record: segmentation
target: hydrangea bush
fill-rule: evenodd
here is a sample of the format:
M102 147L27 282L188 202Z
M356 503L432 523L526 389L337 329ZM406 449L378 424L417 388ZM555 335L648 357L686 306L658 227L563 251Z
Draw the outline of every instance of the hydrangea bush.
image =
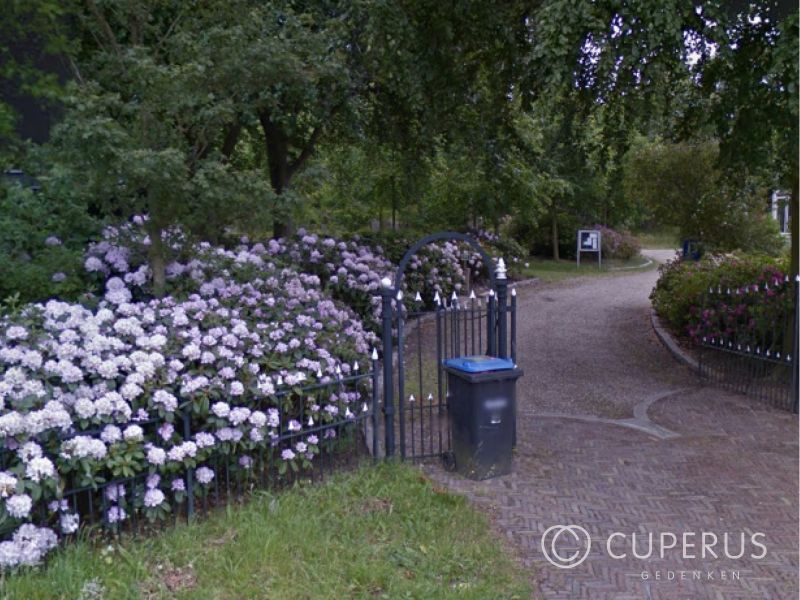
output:
M640 254L641 246L636 238L628 232L624 231L619 231L596 223L592 228L601 231L602 254L604 258L609 258L625 260L629 260Z
M120 528L139 516L152 520L163 519L185 504L190 493L201 496L218 483L221 463L227 478L232 472L246 475L271 463L279 474L309 468L321 449L333 443L338 431L370 414L364 396L370 376L358 367L369 363L381 310L378 293L382 278L395 276L396 261L376 240L356 238L345 241L301 231L290 238L254 243L244 237L231 248L192 242L178 229L165 232L167 296L154 298L148 256L150 241L144 231L144 216L122 226L106 228L101 240L88 246L83 267L94 286L80 303L55 300L28 305L0 318L0 537L0 570L36 564L64 537L77 532L86 516L89 496L105 525ZM437 292L442 296L464 287L467 270L482 271L480 256L466 245L447 242L426 247L408 264L404 288L409 302L418 294L429 304Z
M786 263L759 255L709 255L699 261L683 260L677 257L660 268L660 277L651 295L654 307L676 333L693 344L723 345L730 348L776 358L791 358L791 324L797 284L790 279Z
M258 244L229 251L200 243L192 249L193 259L169 264L170 285L183 293L159 299L148 299L149 272L133 246L122 246L118 230L91 248L85 267L105 278L104 291L93 306L55 301L30 305L15 315L0 319L0 438L4 446L0 459L0 530L7 539L0 544L0 568L36 564L55 543L57 533L71 534L80 526L80 508L64 497L69 490L88 486L102 490L106 523L122 523L137 509L150 518L161 518L185 498L188 472L202 485L211 483L215 470L205 464L218 454L237 455L242 470L251 467L254 454L291 434L293 442L279 448L280 471L307 466L319 449L319 424L351 419L364 412L359 389L319 387L317 393L304 393L306 385L331 383L351 375L374 344L374 334L366 331L357 315L325 294L319 276L295 271L273 260L269 247ZM143 476L139 495L129 485L108 485L110 481ZM187 435L180 415L189 415Z

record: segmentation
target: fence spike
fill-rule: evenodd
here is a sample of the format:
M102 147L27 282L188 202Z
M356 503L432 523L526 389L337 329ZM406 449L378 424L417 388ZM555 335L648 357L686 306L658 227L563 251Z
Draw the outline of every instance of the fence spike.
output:
M307 423L308 427L313 427L314 425L314 421L312 416L309 416Z
M516 297L517 294L516 289L515 287L511 289L511 295L512 297Z
M422 301L422 299L419 291L417 291L415 296L414 301L418 303Z
M452 292L451 299L453 302L457 302L458 298L455 290Z
M435 293L434 300L434 301L437 305L441 305L441 299L437 290Z
M368 412L368 407L366 402L365 402L363 403L362 404L362 412L364 413Z
M476 299L476 295L474 291L475 290L471 290L469 297L470 300L474 300Z
M353 365L353 370L356 372L358 372L360 368L358 361L355 361Z
M416 400L414 395L410 393L408 401L410 402L414 402Z
M429 402L430 401L433 401L433 394L431 393L429 393L427 398Z
M371 358L373 361L378 360L378 356L377 349L375 348L373 348L371 356Z

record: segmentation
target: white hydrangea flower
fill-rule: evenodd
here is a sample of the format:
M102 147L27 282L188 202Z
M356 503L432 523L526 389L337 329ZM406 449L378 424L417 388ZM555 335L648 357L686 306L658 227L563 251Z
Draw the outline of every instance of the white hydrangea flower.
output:
M6 510L10 516L19 519L23 519L28 517L31 511L33 504L31 497L26 494L16 494L6 499Z

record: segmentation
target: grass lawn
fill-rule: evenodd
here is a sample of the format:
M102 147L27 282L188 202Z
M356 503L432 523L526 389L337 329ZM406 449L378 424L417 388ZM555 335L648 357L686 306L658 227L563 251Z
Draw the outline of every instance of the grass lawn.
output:
M414 467L390 464L374 466L366 465L353 472L334 476L325 484L301 486L279 494L260 493L242 505L219 510L196 523L176 527L149 538L123 540L110 546L79 542L55 552L45 567L15 575L5 575L0 588L0 597L25 600L48 599L93 600L127 598L245 599L388 598L530 598L529 576L516 565L490 531L487 520L468 505L465 499L437 488Z
M627 273L638 270L644 270L657 268L657 263L648 264L648 260L641 256L635 257L628 261L612 259L603 259L602 268L598 268L596 256L582 256L580 268L574 259L557 261L550 259L539 258L533 257L527 260L528 268L518 262L512 266L512 275L517 279L536 277L546 282L560 281L579 276L605 276L623 273Z

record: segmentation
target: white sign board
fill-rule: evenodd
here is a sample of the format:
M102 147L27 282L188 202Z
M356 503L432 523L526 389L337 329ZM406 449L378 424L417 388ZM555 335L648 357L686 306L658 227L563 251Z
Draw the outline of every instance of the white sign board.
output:
M579 230L577 238L577 265L580 266L581 252L595 252L598 256L598 267L600 267L602 262L601 239L601 232L598 230Z

